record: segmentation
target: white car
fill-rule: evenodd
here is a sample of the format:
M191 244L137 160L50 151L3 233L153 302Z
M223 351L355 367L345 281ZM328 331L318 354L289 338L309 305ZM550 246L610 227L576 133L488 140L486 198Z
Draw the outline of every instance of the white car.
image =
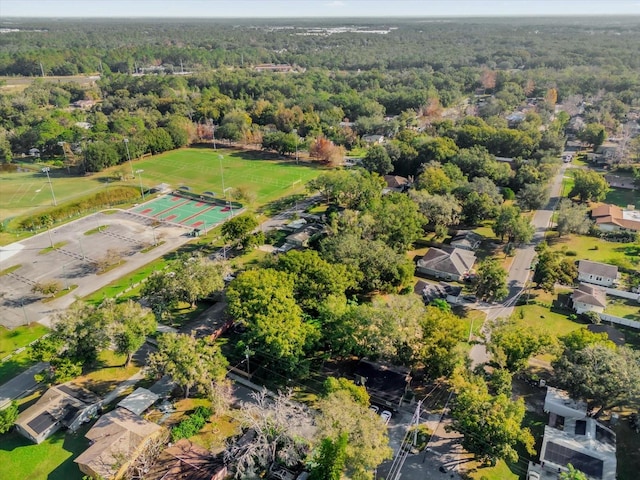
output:
M378 414L379 411L379 407L375 405L370 405L369 409L375 413L376 414Z
M388 424L392 416L392 414L391 412L387 410L383 410L380 415L385 424Z

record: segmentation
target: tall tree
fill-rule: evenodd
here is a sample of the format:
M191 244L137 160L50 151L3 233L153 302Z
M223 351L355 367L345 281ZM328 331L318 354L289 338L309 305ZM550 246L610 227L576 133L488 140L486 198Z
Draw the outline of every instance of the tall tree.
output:
M507 272L495 258L486 258L478 267L475 287L478 298L489 301L499 301L505 298L508 294L508 290L506 282L507 276Z
M148 335L154 332L157 327L157 323L150 309L142 307L139 303L130 300L123 303L108 302L102 307L110 318L109 322L113 344L114 344L116 353L126 355L125 366L129 365L133 355L144 343Z
M317 403L320 414L315 421L318 426L318 432L322 437L331 438L337 438L346 433L348 440L345 455L345 472L348 477L357 480L368 480L373 478L373 471L381 462L392 457L392 451L388 444L387 430L378 416L365 405L355 400L349 390L342 389L329 393Z
M525 406L522 398L513 402L509 396L502 394L495 396L490 395L485 381L479 377L472 377L468 379L456 379L455 387L457 395L451 411L453 429L463 434L462 446L482 461L494 465L498 460L503 459L512 462L517 462L518 456L516 448L518 444L522 445L530 455L534 453L534 439L528 428L523 428L522 423L525 413Z
M530 357L542 352L546 348L552 345L553 341L550 335L532 327L519 320L513 319L498 322L492 326L490 340L488 344L488 349L492 353L494 362L505 368L511 373L515 373L525 368Z
M562 199L559 203L557 213L557 218L556 223L558 235L562 236L568 233L585 234L589 231L592 222L589 218L587 205L575 203L568 199Z
M561 252L556 251L552 251L547 247L544 241L536 247L538 255L533 277L533 281L536 282L537 286L548 292L554 292L556 282L565 285L572 285L578 274L575 262L568 258L565 258Z
M596 417L600 415L604 410L617 406L629 405L636 401L640 393L640 353L627 347L610 348L606 345L596 343L574 352L568 350L556 361L552 363L554 370L554 377L558 383L568 390L572 396L587 400L591 408L599 408Z
M547 185L543 184L525 184L516 196L519 206L526 211L531 210L536 210L544 206L547 202L549 198L549 193Z
M246 326L247 330L244 335L244 341L251 349L266 357L266 362L290 372L298 368L305 355L306 348L314 342L318 334L316 327L303 321L302 310L295 301L293 276L286 272L266 268L244 272L231 282L226 293L228 304L227 310L232 317Z
M368 171L377 173L381 175L385 175L393 170L393 166L390 158L385 148L381 145L372 145L362 159L362 166Z
M581 202L598 202L603 200L609 190L609 187L607 182L601 174L595 171L586 169L574 169L574 185L568 196L571 198L577 196Z
M4 409L0 410L0 434L3 434L9 431L14 424L18 416L18 405L16 401L12 401L10 405Z
M422 342L419 357L427 372L434 378L444 375L450 375L463 356L456 346L465 338L465 329L459 317L449 311L444 311L436 306L426 306L424 314L420 320L420 324L422 332Z
M370 231L373 239L381 241L400 253L409 249L415 241L423 235L423 227L425 219L414 202L405 195L398 193L392 193L383 197L367 210L375 220Z
M243 244L252 231L258 227L258 222L254 215L250 214L243 214L230 219L223 224L221 228L221 232L226 241L232 241L239 245Z
M520 210L514 206L507 205L501 207L497 217L492 227L495 234L504 242L505 235L510 242L519 243L529 243L533 237L534 231L533 227L527 218L522 216Z
M158 350L150 354L148 360L149 371L152 376L159 377L166 375L170 375L173 381L184 389L186 399L189 395L192 389L198 387L205 391L210 391L215 383L224 379L228 365L227 361L216 344L184 334L167 333L158 336Z
M314 464L311 469L309 479L312 480L341 480L346 460L346 453L348 442L348 436L345 431L334 440L330 438L324 438L321 442L319 449L314 460Z

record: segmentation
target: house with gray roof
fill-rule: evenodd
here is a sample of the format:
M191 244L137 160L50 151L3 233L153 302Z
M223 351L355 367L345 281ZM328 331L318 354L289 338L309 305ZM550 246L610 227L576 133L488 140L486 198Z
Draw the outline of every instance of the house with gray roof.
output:
M449 244L453 247L465 250L474 251L480 246L482 240L481 236L472 231L458 231Z
M473 252L458 248L443 247L439 248L432 247L417 263L417 271L420 273L442 279L460 281L467 277L471 272L476 260L476 257Z
M603 313L607 305L606 296L606 292L602 289L593 285L581 283L579 287L575 289L571 297L574 310L579 314L592 311L599 313Z
M22 435L37 444L41 443L58 430L64 427L74 431L83 423L88 421L97 413L99 398L90 392L69 382L51 387L40 397L36 403L28 408L19 415L15 423L16 430Z
M611 287L618 281L618 267L612 265L584 260L580 260L578 264L578 281L606 287Z

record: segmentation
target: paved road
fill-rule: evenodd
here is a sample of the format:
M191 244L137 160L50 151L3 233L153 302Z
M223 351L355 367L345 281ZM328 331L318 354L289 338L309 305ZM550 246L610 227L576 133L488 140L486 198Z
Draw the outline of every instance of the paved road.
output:
M486 339L487 332L486 325L494 319L509 317L513 312L513 308L524 289L529 279L531 265L536 255L535 246L544 239L545 233L550 226L553 213L562 195L563 179L569 164L563 164L551 183L549 201L544 208L536 211L532 220L535 230L532 243L517 248L507 279L507 284L509 288L509 293L506 299L500 304L481 309L488 314L482 329ZM484 344L475 344L469 352L473 367L479 364L487 362L489 358Z
M36 388L38 384L33 376L48 367L48 363L41 362L34 365L27 370L0 386L0 409L2 409L13 400L21 397L27 394Z

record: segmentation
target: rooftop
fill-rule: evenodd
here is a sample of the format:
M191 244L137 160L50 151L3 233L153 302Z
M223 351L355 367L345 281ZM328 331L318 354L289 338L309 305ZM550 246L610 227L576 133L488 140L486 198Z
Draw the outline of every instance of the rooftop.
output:
M578 271L581 273L590 274L615 279L618 275L618 267L612 265L596 262L585 260L580 260L578 266Z
M607 304L605 291L594 286L581 283L579 287L575 289L571 297L573 301L600 307L606 307Z

